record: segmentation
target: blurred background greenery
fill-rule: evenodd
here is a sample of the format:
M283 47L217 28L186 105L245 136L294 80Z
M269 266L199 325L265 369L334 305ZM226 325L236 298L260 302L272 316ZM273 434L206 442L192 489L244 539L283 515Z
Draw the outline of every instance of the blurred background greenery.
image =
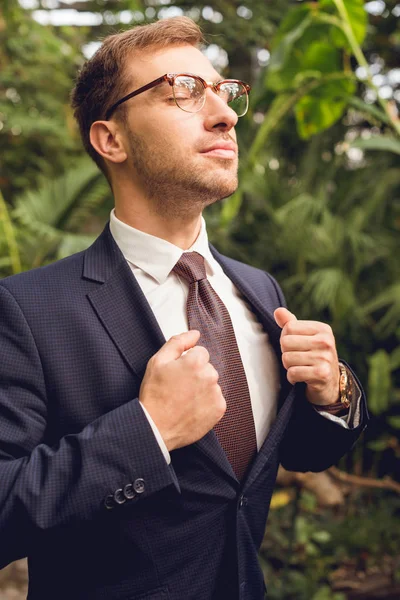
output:
M37 267L87 247L102 229L113 203L107 183L84 153L68 101L76 71L96 49L105 35L154 20L185 14L197 21L206 33L205 53L224 76L242 78L253 86L250 111L237 127L241 153L240 188L231 198L206 210L211 241L224 253L272 272L284 289L290 309L300 318L322 319L334 327L340 355L354 366L367 392L372 422L353 451L336 467L318 476L281 473L260 557L272 599L327 600L400 598L400 168L400 24L400 4L395 0L323 0L316 2L269 0L1 0L0 5L0 277Z

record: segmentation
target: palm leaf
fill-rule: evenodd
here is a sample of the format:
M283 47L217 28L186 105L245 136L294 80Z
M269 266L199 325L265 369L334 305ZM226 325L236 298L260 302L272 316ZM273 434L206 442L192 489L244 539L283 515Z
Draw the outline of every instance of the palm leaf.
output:
M46 257L52 259L63 257L73 252L79 251L86 247L93 241L95 237L82 233L88 221L111 196L108 184L95 165L89 159L84 158L74 167L55 180L45 180L39 190L31 190L27 192L17 200L13 215L21 230L20 243L26 262L30 266L35 266L43 261Z

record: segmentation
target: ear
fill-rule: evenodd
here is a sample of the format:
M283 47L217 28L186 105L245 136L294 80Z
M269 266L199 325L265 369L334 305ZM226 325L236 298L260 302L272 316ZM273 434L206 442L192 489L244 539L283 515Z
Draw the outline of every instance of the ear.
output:
M90 141L95 150L106 160L115 163L123 163L127 158L127 154L124 145L122 136L116 123L111 121L96 121L91 125L90 132Z

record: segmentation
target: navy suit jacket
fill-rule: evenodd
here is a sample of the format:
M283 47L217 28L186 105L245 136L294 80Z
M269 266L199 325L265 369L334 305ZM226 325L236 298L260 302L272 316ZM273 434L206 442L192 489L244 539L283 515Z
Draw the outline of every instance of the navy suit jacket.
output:
M282 366L282 387L278 415L245 480L239 484L212 430L195 444L171 452L172 463L167 465L137 398L148 360L166 341L135 278L107 228L89 249L52 265L0 280L0 568L20 557L29 556L29 600L219 600L223 599L260 600L264 595L264 584L257 560L279 462L288 469L322 471L337 461L354 443L368 420L364 397L361 405L362 420L358 427L349 431L318 414L304 398L304 387L289 385ZM212 247L213 255L249 303L268 334L278 356L280 331L271 313L285 302L275 279L263 271L222 256Z

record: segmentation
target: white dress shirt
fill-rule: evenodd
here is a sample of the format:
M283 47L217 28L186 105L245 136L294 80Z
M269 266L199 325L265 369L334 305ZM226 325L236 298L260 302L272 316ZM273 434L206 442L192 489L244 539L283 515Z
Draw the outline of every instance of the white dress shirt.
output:
M249 307L247 302L225 273L210 251L205 222L202 217L200 232L195 242L186 252L196 251L204 257L207 277L211 285L225 305L230 315L247 379L256 432L257 446L260 449L276 416L280 382L278 359L269 341L269 337ZM189 287L187 282L172 271L184 251L180 248L165 240L140 231L120 221L112 210L110 217L110 232L128 263L154 314L166 340L172 336L188 331L188 323L186 305ZM145 407L142 406L167 462L170 463L170 456L160 433ZM347 428L347 416L342 418L326 413L319 413Z

